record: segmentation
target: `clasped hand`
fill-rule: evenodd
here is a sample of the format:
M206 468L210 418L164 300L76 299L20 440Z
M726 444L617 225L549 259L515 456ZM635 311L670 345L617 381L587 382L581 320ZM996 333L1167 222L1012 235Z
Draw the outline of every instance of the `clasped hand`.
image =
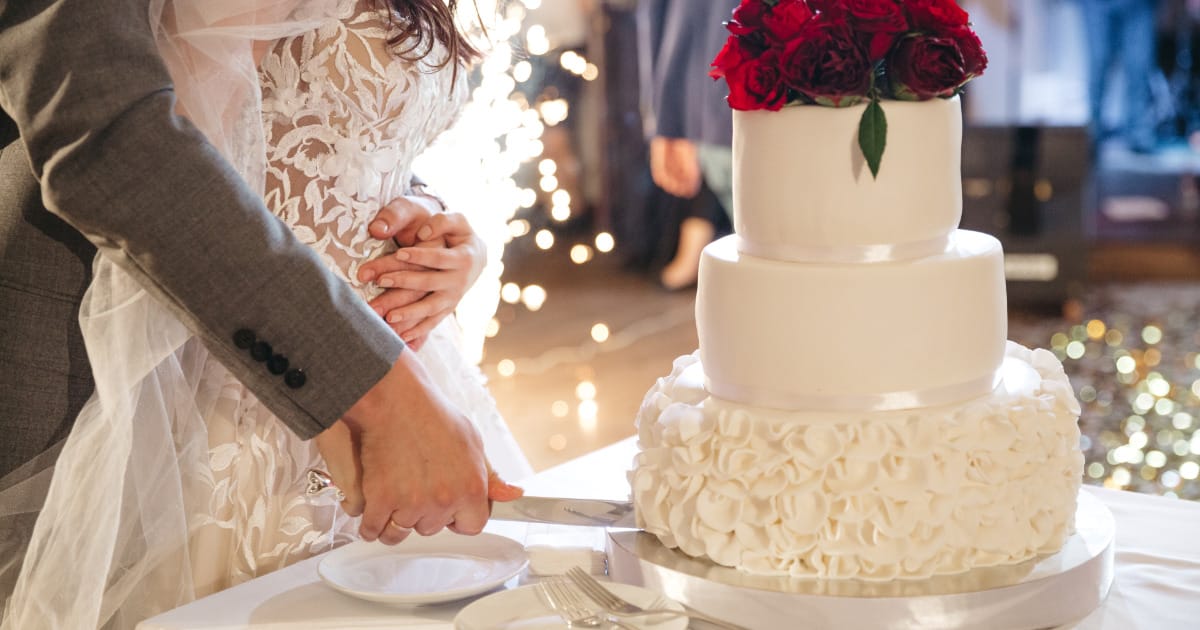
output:
M365 263L359 269L359 281L373 283L386 290L369 303L413 349L419 349L435 326L453 312L461 299L479 276L486 262L486 247L462 214L432 212L421 197L401 197L384 207L369 227L372 237L380 240L393 239L401 248L396 252Z

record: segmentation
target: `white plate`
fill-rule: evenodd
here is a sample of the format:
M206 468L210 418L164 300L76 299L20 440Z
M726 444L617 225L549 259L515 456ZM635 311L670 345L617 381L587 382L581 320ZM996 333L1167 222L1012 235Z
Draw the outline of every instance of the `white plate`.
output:
M486 533L475 536L463 536L445 530L431 537L411 536L398 545L390 546L377 542L354 542L330 552L318 564L318 575L330 586L346 594L366 600L396 605L430 604L455 600L484 592L497 587L523 570L529 561L522 545L507 537Z
M454 629L459 630L559 630L566 627L565 622L539 596L536 583L518 588L501 591L477 600L462 609L454 619ZM661 596L657 593L640 587L627 584L607 582L603 585L616 595L639 606L648 606ZM688 621L685 617L657 618L653 624L646 619L622 619L628 626L650 630L686 630ZM666 607L682 611L681 604L665 598Z

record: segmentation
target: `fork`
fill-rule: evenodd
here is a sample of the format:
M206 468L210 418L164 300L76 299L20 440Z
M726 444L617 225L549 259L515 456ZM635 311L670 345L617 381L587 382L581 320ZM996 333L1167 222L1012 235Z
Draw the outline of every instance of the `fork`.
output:
M637 630L618 619L606 617L599 612L587 607L582 594L573 583L565 581L560 578L551 578L537 584L538 590L546 602L567 624L568 628L581 627L598 628L606 625L626 630Z
M742 627L690 609L678 610L666 607L659 602L663 600L656 600L653 605L643 608L612 593L589 574L578 567L573 567L565 573L570 581L607 613L615 617L634 617L664 615L685 617L700 620L730 630L747 630Z

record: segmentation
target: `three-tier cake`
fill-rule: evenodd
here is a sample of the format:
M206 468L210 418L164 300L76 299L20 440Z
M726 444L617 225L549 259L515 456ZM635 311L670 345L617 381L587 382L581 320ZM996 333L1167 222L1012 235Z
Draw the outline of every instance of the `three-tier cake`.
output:
M1060 363L1051 353L1008 342L1003 250L993 236L960 229L962 109L958 98L883 103L888 123L886 164L873 178L855 141L865 105L841 108L799 106L770 111L734 111L734 235L709 244L702 257L696 308L700 351L677 359L671 372L648 392L638 416L639 448L631 483L641 525L669 547L754 573L873 580L925 577L1018 562L1058 550L1072 531L1083 462L1077 422L1080 409Z

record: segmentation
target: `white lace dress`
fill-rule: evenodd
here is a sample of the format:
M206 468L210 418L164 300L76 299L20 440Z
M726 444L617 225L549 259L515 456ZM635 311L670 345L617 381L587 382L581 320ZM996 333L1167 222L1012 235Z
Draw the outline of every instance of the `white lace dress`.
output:
M394 244L372 240L366 227L382 203L404 193L414 158L454 121L467 95L466 71L460 68L455 82L453 67L403 61L391 53L387 40L396 30L369 0L338 0L338 15L313 32L278 42L260 64L268 158L266 205L366 300L380 291L355 279L363 262L396 249ZM303 495L303 472L322 463L314 443L301 441L218 362L209 359L204 369L204 385L220 389L218 402L206 419L209 448L211 502L190 525L196 596L231 586L355 539L358 523L332 505L314 506ZM445 394L476 423L493 467L507 479L520 479L532 470L500 417L476 367L467 363L458 350L456 325L450 317L435 330L418 356ZM428 57L437 60L444 50L435 46Z
M314 443L301 441L214 358L175 315L114 261L119 252L96 259L93 281L80 309L80 323L96 377L96 391L80 413L67 441L0 482L0 587L16 580L0 621L0 630L36 628L134 628L142 619L353 540L358 526L333 504L312 505L303 497L305 468L322 465ZM402 193L414 158L454 120L466 96L465 73L402 61L389 51L390 23L371 0L151 0L151 23L187 114L252 185L261 185L264 161L254 156L265 125L267 155L265 185L267 205L366 300L376 291L354 281L359 264L394 248L368 238L367 225L381 203ZM453 320L437 327L418 356L448 399L476 423L492 466L510 481L527 475L530 468L501 419L477 369L459 354ZM260 65L256 82L250 42L281 38ZM258 124L254 97L261 87L263 124ZM283 17L270 12L278 7L302 7ZM429 59L444 53L435 46Z

